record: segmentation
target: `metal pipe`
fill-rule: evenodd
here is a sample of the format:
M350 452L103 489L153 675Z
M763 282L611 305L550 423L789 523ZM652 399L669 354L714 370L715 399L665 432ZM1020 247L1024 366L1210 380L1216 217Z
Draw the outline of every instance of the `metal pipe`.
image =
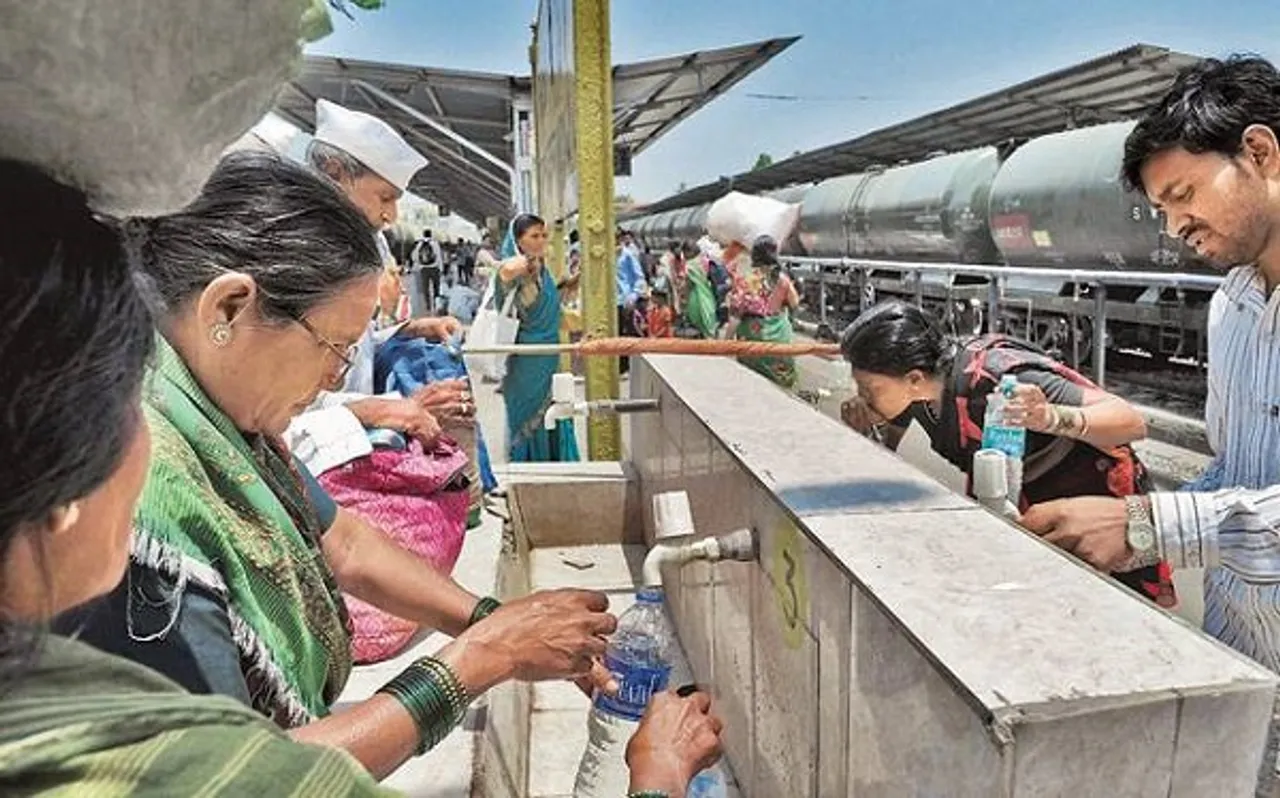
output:
M1095 380L1099 387L1105 389L1106 363L1106 285L1100 283L1093 286L1095 291L1094 308L1093 368Z
M635 399L599 400L586 402L588 412L609 412L621 414L656 411L660 407L658 399L650 398L639 398Z
M825 327L827 323L827 303L828 299L827 295L826 274L825 270L818 269L819 291L819 324Z
M496 166L500 168L514 181L516 174L514 168L501 159L418 110L364 80L354 79L350 82L414 118Z
M1064 282L1097 283L1104 282L1111 285L1160 286L1216 290L1222 283L1223 278L1209 275L1139 271L1114 271L939 263L924 263L905 261L883 261L860 259L783 256L785 262L803 267L830 267L856 270L871 269L902 272L949 273L991 277L1020 277L1053 278Z
M1073 284L1073 312L1068 318L1069 327L1068 332L1072 341L1072 369L1080 370L1080 334L1082 327L1082 322L1077 312L1080 298L1080 284Z
M645 399L609 399L580 402L553 402L544 414L544 429L553 430L559 421L581 416L589 418L593 414L606 413L616 415L643 412L653 412L660 409L659 399L643 398Z
M467 343L462 346L462 355L491 354L524 355L556 355L566 352L572 352L575 345L571 343L559 344L511 344L501 345L497 344L481 345L474 345Z
M994 275L988 278L988 288L987 333L994 334L999 332L1000 296L1000 287L998 279Z

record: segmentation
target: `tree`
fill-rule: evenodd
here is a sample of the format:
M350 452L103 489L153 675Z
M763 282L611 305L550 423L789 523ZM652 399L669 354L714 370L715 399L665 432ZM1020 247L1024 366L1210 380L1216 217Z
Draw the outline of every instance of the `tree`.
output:
M767 153L761 153L758 157L752 169L754 171L766 168L773 164L773 159L771 155Z
M677 194L685 192L687 189L687 182L681 181L678 185L675 191Z

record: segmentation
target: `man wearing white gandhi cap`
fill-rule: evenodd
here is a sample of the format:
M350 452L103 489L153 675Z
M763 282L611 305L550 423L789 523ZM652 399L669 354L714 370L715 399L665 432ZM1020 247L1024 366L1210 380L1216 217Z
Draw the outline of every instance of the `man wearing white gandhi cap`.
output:
M320 98L316 104L316 131L307 155L312 165L340 184L354 202L378 229L394 224L397 217L397 202L407 189L414 175L428 164L428 160L412 147L386 122L372 115L352 110Z
M475 405L464 384L451 384L424 396L405 397L397 393L375 395L374 364L377 347L397 336L444 342L461 330L461 325L452 317L421 317L379 329L375 318L351 356L352 365L340 392L321 392L309 410L295 418L286 435L291 450L317 475L373 452L369 430L390 431L393 445L415 438L425 443L441 433L441 421L474 416ZM429 163L385 121L322 99L316 105L316 132L306 154L311 165L338 185L379 231L374 235L385 263L392 268L395 263L381 230L397 220L397 203L415 174ZM450 427L449 434L475 454L471 430ZM474 481L476 493L475 503L478 507L478 481ZM374 436L386 439L386 432Z

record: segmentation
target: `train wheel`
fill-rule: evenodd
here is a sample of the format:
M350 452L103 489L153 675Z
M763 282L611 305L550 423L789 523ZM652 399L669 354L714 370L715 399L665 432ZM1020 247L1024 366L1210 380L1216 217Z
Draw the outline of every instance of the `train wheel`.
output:
M1066 361L1070 355L1070 338L1069 325L1066 319L1058 316L1036 318L1032 325L1033 334L1027 335L1029 339L1053 358L1060 361Z
M1069 333L1063 361L1075 368L1086 366L1092 361L1093 349L1092 319L1080 317L1073 317L1074 324L1068 323Z

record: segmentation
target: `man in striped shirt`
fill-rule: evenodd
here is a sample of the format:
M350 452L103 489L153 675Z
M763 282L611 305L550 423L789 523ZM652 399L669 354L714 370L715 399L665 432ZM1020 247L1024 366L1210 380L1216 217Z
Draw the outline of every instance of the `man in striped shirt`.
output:
M1168 229L1213 262L1232 268L1210 305L1207 431L1216 456L1207 474L1187 491L1128 499L1082 498L1047 503L1030 509L1023 520L1028 528L1106 572L1128 568L1129 561L1166 560L1176 567L1205 568L1205 631L1273 670L1280 671L1280 291L1280 118L1280 72L1264 59L1235 57L1224 62L1209 60L1182 73L1166 96L1142 119L1126 141L1123 177L1166 215Z

